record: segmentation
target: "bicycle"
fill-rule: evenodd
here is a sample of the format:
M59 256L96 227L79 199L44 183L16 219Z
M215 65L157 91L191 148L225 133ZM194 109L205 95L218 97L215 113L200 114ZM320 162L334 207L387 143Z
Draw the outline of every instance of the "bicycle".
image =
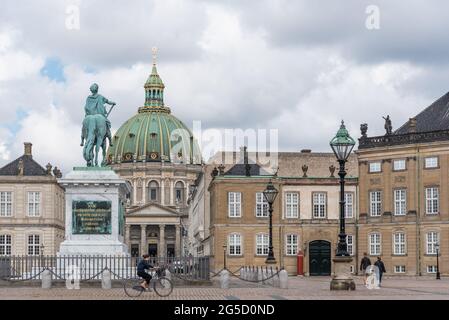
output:
M156 294L161 297L167 297L172 293L173 289L173 282L164 276L166 268L162 267L160 268L152 268L149 273L152 277L149 287L153 289ZM124 281L124 290L127 295L132 298L139 297L145 290L141 285L143 279L139 278L129 279Z

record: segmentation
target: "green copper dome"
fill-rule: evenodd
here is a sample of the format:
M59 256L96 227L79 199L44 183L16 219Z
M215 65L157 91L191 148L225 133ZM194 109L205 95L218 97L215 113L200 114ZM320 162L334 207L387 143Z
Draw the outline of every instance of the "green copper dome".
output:
M156 66L154 63L152 72L144 86L145 90L145 104L138 109L138 113L123 124L117 131L112 140L113 146L108 149L107 159L109 164L128 162L167 162L193 164L201 164L201 153L199 147L190 130L179 120L171 114L171 110L164 105L163 94L165 87L157 72Z

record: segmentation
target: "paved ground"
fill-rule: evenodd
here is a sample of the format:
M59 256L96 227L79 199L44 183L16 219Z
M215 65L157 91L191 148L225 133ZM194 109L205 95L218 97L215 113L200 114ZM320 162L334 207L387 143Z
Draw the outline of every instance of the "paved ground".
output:
M290 277L289 282L289 289L281 289L266 285L248 283L236 279L232 280L231 289L220 289L216 283L211 287L175 287L171 296L167 298L161 298L152 293L144 293L138 299L145 299L202 300L244 300L248 299L265 300L274 300L281 299L294 300L301 299L305 300L366 299L371 300L386 299L390 300L405 299L432 300L449 300L449 279L440 280L421 278L384 279L382 288L378 290L368 290L363 286L361 278L356 278L357 291L348 292L337 292L329 290L330 277ZM81 284L81 290L68 290L64 288L55 288L48 290L26 287L0 287L0 299L68 299L72 300L87 299L129 299L121 288L116 288L109 290L103 290L99 288L85 287Z

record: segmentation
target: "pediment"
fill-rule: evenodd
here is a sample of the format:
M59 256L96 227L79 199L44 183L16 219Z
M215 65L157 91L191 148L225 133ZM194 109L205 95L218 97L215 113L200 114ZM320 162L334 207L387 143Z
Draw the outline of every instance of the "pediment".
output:
M156 203L150 203L139 207L133 208L127 211L127 216L159 216L157 217L164 216L174 217L180 215L180 213L173 209Z

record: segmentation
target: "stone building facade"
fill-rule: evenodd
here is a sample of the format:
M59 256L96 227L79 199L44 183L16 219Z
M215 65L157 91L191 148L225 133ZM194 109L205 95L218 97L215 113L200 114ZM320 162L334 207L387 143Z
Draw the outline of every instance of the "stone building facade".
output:
M372 260L381 255L389 274L398 275L431 275L437 272L437 244L439 244L439 265L441 274L449 274L449 100L449 92L406 123L397 130L384 136L368 137L366 133L367 124L362 125L362 136L359 140L359 148L357 152L359 163L359 184L360 210L358 250L359 255L366 251Z
M125 241L129 248L132 255L136 257L146 253L154 257L179 256L185 255L187 242L186 237L188 226L188 201L190 186L194 184L202 169L202 162L200 150L190 130L178 119L171 114L171 109L164 104L164 85L157 71L155 62L152 71L144 85L145 93L145 102L135 115L121 125L114 135L112 140L113 146L109 148L107 155L108 164L119 176L129 182L132 188L132 192L127 204L125 219Z
M60 171L48 164L45 169L32 159L32 143L25 143L24 155L13 161L0 169L0 255L54 255L58 252L60 243L64 240L65 199L64 190L56 181L60 176Z

